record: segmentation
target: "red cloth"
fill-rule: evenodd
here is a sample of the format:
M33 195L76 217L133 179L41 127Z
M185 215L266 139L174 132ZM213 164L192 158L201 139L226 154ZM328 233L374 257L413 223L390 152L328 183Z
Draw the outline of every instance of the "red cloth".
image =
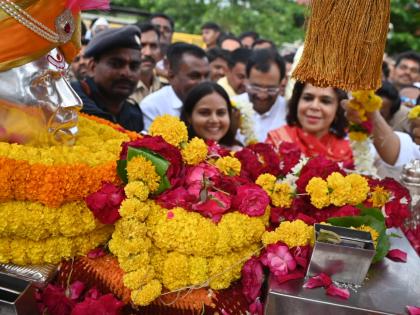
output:
M315 136L304 131L299 127L286 125L277 129L270 131L265 142L278 147L282 141L291 142L297 145L302 152L308 157L323 156L335 162L344 162L345 165L351 165L353 161L352 151L348 140L339 138L333 134L329 133L320 138L315 137Z

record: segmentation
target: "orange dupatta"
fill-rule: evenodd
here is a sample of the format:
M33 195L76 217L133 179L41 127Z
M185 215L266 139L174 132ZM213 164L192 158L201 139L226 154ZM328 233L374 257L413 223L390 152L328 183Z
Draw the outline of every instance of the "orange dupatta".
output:
M307 157L324 156L330 160L337 162L342 162L346 165L352 164L353 160L352 151L348 140L339 138L334 135L335 134L329 133L319 139L316 137L304 131L300 127L286 125L280 128L270 131L265 142L273 145L277 147L284 141L296 144L299 148Z

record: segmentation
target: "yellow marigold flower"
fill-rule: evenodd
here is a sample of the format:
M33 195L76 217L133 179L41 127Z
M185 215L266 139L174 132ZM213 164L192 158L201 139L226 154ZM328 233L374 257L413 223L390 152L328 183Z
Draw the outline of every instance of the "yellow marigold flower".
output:
M224 174L230 176L235 176L240 174L241 168L241 163L237 158L229 156L224 157L220 158L216 161L215 166Z
M175 146L180 147L181 144L188 141L188 133L187 128L184 122L180 121L180 119L176 117L167 114L162 116L157 117L152 123L149 128L149 133L153 136L162 136L165 141Z
M216 256L208 260L208 264L210 277L210 288L217 290L228 288L233 281L240 279L241 275L241 271L244 264L253 254L258 255L258 251L256 247L252 247L236 252L231 252L222 256Z
M120 147L121 143L130 139L127 135L108 126L83 117L79 117L79 132L75 146L70 146L60 145L44 147L37 147L26 145L11 144L4 142L0 142L0 156L20 161L25 161L32 165L37 163L51 166L84 164L92 167L104 164L118 159L121 148Z
M308 183L306 187L306 192L310 195L311 201L311 202L316 208L320 209L326 207L330 205L329 191L328 189L327 182L322 179L323 178L317 177L313 177Z
M330 190L330 202L334 205L340 207L346 204L348 199L351 192L350 187L346 181L344 176L338 172L334 172L328 176L327 179L327 183Z
M198 285L204 283L208 278L208 267L207 260L203 257L196 256L193 256L189 257L189 269L190 267L189 276L189 282L194 285Z
M177 252L169 253L164 264L163 273L163 285L170 290L175 290L187 286L189 281L189 270L190 272L188 261L188 257L184 255Z
M127 164L127 172L129 181L141 181L145 183L148 187L151 192L153 192L158 189L160 180L160 176L158 175L152 162L145 158L141 156L137 156L129 160Z
M310 226L301 220L297 220L293 221L284 221L277 227L275 231L269 232L265 232L262 237L263 244L266 246L273 244L279 241L283 242L291 248L298 246L304 246L310 244L314 236L313 226Z
M68 237L58 236L39 241L32 241L27 239L15 238L0 238L0 249L9 249L9 254L0 253L0 263L12 263L20 265L35 265L51 263L55 264L59 262L63 259L68 259L77 255L85 255L90 250L107 241L113 230L112 226L107 226L95 230L89 233L83 234L73 237Z
M187 143L182 149L181 151L182 157L185 163L189 165L196 165L200 163L206 159L208 152L208 148L204 140L197 137L195 137Z
M365 231L370 233L371 235L372 241L374 242L375 248L377 245L379 234L375 229L369 226L365 225L362 225L360 226L354 229L356 229L361 231Z
M146 265L142 266L138 269L134 271L127 273L123 276L123 282L125 286L126 287L132 290L136 290L142 287L154 279L155 273L154 268L150 265Z
M134 271L141 268L142 267L150 264L150 256L147 252L143 252L135 255L131 255L127 257L119 257L118 260L120 266L125 272L129 272Z
M275 184L277 179L276 178L274 175L267 173L263 173L265 174L262 174L257 178L256 183L258 185L266 191L269 196L271 195L274 189Z
M127 184L124 189L127 198L137 198L141 201L143 201L147 200L149 193L150 192L148 187L141 181L132 181Z
M279 207L284 207L289 208L291 205L293 201L293 195L292 190L289 184L287 183L276 183L274 187L274 190L271 196L272 202L274 206Z
M420 105L418 105L414 107L409 111L408 115L408 119L415 119L419 117L420 117Z
M383 207L390 198L391 195L389 191L385 190L384 187L380 186L375 186L373 191L371 193L371 197L369 198L369 202L371 202L373 207L378 208L379 208Z
M35 241L39 241L51 237L63 236L72 237L93 231L102 225L95 219L92 213L83 201L67 203L58 208L50 208L38 203L23 201L9 201L0 203L0 237L22 238Z
M350 140L360 142L364 141L368 138L368 134L364 132L356 131L351 131L350 130L349 135Z
M349 188L350 186L351 193L348 197L348 203L352 205L356 205L365 201L370 190L367 180L362 176L358 174L350 174L345 177L346 183L347 181Z
M123 201L120 207L119 211L120 215L124 218L129 218L133 217L137 219L142 222L145 221L148 216L150 212L150 207L148 203L140 201L139 199L135 198L132 199L128 198Z
M158 297L160 296L162 290L162 286L160 282L157 280L152 280L147 284L140 289L139 290L135 290L131 292L131 299L135 305L145 306L149 304Z

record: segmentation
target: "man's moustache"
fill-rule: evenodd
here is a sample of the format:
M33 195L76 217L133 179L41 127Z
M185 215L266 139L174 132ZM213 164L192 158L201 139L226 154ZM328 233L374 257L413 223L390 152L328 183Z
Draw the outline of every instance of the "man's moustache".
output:
M149 56L142 58L141 60L142 64L143 62L147 62L147 61L152 63L154 64L157 62L151 57L147 57Z

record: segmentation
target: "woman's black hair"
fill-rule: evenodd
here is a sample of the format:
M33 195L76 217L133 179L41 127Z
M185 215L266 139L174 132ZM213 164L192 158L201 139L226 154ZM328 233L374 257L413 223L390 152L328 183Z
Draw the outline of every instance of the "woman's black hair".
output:
M202 98L213 93L217 93L226 101L227 107L228 112L230 120L230 125L227 133L220 139L219 144L227 146L231 146L236 144L235 135L236 131L231 128L232 124L232 105L228 95L224 88L217 84L218 83L208 81L199 84L192 89L188 94L183 104L181 112L181 120L188 126L188 130L189 140L197 135L192 126L189 120L196 105Z
M391 119L398 110L400 109L401 105L401 99L398 91L392 84L387 81L383 81L381 87L374 93L379 96L387 98L391 103L391 106L389 112L389 118L386 119Z
M342 90L337 88L333 88L336 94L338 101L338 105L337 110L334 121L330 127L330 131L334 134L339 138L344 138L346 135L346 129L348 125L348 122L345 116L345 111L340 105L341 101L348 98L346 92ZM307 83L296 81L293 91L292 95L288 103L288 112L286 118L287 124L293 126L301 126L298 120L298 104L304 89Z

